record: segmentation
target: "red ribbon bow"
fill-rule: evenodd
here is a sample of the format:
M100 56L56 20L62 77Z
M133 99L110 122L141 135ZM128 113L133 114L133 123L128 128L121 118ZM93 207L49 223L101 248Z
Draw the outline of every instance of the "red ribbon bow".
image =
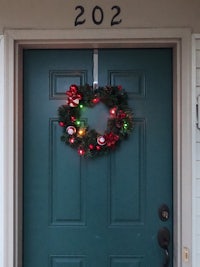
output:
M68 97L67 101L67 105L69 105L71 107L77 107L79 105L79 101L83 98L82 97L78 92L78 88L77 86L73 84L74 85L71 85L69 89L66 93L66 94Z
M120 110L117 112L116 118L117 116L117 119L125 119L126 117L126 113L124 111Z
M119 140L119 136L111 132L105 135L106 142L108 147L113 147L118 140Z

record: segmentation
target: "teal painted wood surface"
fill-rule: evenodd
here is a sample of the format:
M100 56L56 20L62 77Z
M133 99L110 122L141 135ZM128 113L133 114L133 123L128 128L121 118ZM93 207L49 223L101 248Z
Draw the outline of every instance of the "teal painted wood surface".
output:
M86 160L79 157L76 151L67 146L60 141L62 130L57 121L57 108L65 102L66 97L65 92L71 83L82 84L87 83L92 84L93 50L25 50L24 55L24 147L23 206L23 267L108 267L150 267L161 266L164 259L163 251L159 246L157 240L157 232L163 225L170 229L172 241L173 223L172 212L173 208L172 197L173 193L172 122L173 113L172 104L172 49L99 49L99 85L122 85L129 94L129 104L134 112L135 128L129 139L123 142L118 150L107 156L93 160ZM96 108L85 110L83 114L95 128L103 129L108 111L104 105ZM166 222L161 221L158 215L158 209L165 202L170 208L170 219ZM172 258L172 242L171 240L170 253Z

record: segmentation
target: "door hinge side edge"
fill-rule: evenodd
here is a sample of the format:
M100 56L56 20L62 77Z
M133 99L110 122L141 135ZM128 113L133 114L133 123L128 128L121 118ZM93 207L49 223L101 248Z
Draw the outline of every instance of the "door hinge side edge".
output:
M199 113L200 109L199 111L200 107L200 95L197 96L196 109L196 124L198 129L200 129L200 115Z

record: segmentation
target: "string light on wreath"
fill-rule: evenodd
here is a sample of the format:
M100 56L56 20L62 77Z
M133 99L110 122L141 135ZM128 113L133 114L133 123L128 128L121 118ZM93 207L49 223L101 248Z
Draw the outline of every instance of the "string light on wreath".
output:
M78 151L79 155L81 156L85 155L85 150L83 148L79 148Z
M116 115L117 107L112 107L114 108L110 109L110 115L114 117Z
M86 128L80 128L78 131L77 136L79 137L83 137L86 133Z
M94 90L91 86L87 85L83 86L79 86L72 84L66 94L67 98L66 103L58 108L59 124L63 129L63 133L61 137L61 140L70 146L76 149L79 155L86 158L90 157L92 158L106 154L112 151L120 144L122 140L127 139L132 131L134 125L133 120L133 113L131 109L128 105L128 96L125 90L120 86L112 86L100 87ZM90 129L86 122L81 119L81 115L83 108L88 107L92 108L100 102L102 102L108 109L109 117L107 121L107 127L103 133L99 133L94 129Z
M100 98L96 97L93 99L92 98L92 103L95 104L99 103L100 102Z
M72 138L69 138L69 143L72 144L75 142L75 138L74 137L70 137Z

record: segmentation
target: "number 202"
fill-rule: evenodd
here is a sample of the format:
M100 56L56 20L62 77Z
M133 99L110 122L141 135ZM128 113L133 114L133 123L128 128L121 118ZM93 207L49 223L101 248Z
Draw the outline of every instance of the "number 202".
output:
M104 14L103 9L99 6L95 6L92 11L92 19L93 23L97 25L101 25L104 19ZM75 7L75 10L79 10L79 12L77 15L75 19L74 25L76 26L84 24L86 21L87 20L83 17L84 15L85 10L83 6L79 5ZM111 21L110 25L113 26L121 23L122 21L122 19L118 19L118 15L119 16L121 12L121 8L120 7L115 5L111 9L114 13L111 19Z

